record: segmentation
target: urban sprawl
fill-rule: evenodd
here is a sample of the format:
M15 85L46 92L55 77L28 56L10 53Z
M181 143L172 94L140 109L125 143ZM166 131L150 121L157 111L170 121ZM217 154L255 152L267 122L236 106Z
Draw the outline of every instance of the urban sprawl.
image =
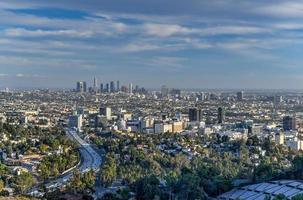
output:
M134 84L120 85L120 81L112 81L108 83L99 83L95 77L90 87L85 81L77 81L74 89L68 90L37 89L22 91L5 89L0 94L0 187L1 195L8 196L18 195L30 198L45 199L165 199L170 200L197 199L302 199L303 189L303 155L303 92L298 91L244 90L186 90L169 88L164 86L157 90L146 89Z

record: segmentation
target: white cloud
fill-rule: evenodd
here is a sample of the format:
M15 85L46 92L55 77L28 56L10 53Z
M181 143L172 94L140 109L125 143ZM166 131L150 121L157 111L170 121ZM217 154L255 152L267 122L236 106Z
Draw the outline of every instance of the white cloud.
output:
M178 34L186 34L195 32L194 30L180 26L181 25L171 24L145 24L144 27L144 29L147 34L156 36L161 37L166 37Z
M256 12L259 14L267 15L276 17L281 18L285 18L283 17L290 18L303 17L303 3L298 1L285 1L279 3L279 2L266 5L263 5L255 9L255 13Z
M271 30L267 28L253 26L237 25L212 26L204 28L190 28L176 24L145 24L144 27L145 32L150 35L161 37L167 37L177 35L189 35L196 34L205 36L214 35L221 35L225 34L236 35L243 35L252 34L267 33L271 32Z
M273 23L272 26L274 28L288 30L292 30L303 29L303 23L295 22L282 22L280 23Z
M38 74L27 74L19 73L15 75L17 76L15 77L20 78L44 78L46 77Z
M125 52L136 52L145 51L156 50L161 48L161 46L152 44L142 43L132 43L130 44L129 44L122 48L117 49L118 51Z
M0 74L0 77L7 77L9 75L7 74L2 74L4 73Z
M260 27L248 26L217 26L213 27L207 28L201 30L201 33L204 35L213 35L228 34L239 35L252 34L256 34L261 33L270 32L270 30L265 28Z
M86 31L66 30L43 30L39 29L35 30L29 30L21 28L14 28L10 29L7 29L4 31L6 36L15 37L41 37L58 36L77 37L83 38L87 38L92 36L95 34L91 31Z
M24 77L25 75L21 73L16 74L16 77Z

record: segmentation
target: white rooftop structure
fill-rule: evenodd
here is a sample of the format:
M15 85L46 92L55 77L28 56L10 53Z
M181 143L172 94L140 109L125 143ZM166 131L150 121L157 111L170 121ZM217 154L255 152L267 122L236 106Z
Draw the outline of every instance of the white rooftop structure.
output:
M226 200L233 200L237 199L242 200L264 200L265 196L269 196L272 198L277 195L279 194L283 194L289 199L299 194L303 194L303 181L289 180L283 180L279 181L273 181L265 183L261 183L245 186L241 188L234 189L221 195L217 197L217 199Z

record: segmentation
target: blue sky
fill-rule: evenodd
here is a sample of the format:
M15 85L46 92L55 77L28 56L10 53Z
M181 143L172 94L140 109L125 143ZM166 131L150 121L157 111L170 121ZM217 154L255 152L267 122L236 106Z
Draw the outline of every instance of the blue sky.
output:
M164 84L170 87L189 88L245 88L302 89L303 73L303 1L273 0L262 1L240 0L185 0L155 0L151 1L133 0L26 0L1 0L0 5L0 87L74 87L76 80L85 80L91 82L95 75L102 82L119 79L122 83L126 84L130 82L150 88L159 87Z

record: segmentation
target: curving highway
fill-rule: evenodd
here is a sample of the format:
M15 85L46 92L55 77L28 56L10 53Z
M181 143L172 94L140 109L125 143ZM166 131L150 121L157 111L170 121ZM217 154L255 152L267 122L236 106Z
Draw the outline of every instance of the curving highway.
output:
M73 129L65 129L67 136L72 140L78 144L79 144L79 150L81 158L81 162L77 169L82 173L88 172L88 171L92 170L96 172L100 170L100 166L102 163L102 159L98 153L92 148L90 144L85 141L81 138L79 136L75 130ZM62 174L62 175L56 179L49 182L44 185L47 190L51 191L64 186L68 181L72 178L73 174L72 170ZM39 192L38 187L35 187L30 190L29 190L27 194L33 196L39 197L43 196L44 193Z

